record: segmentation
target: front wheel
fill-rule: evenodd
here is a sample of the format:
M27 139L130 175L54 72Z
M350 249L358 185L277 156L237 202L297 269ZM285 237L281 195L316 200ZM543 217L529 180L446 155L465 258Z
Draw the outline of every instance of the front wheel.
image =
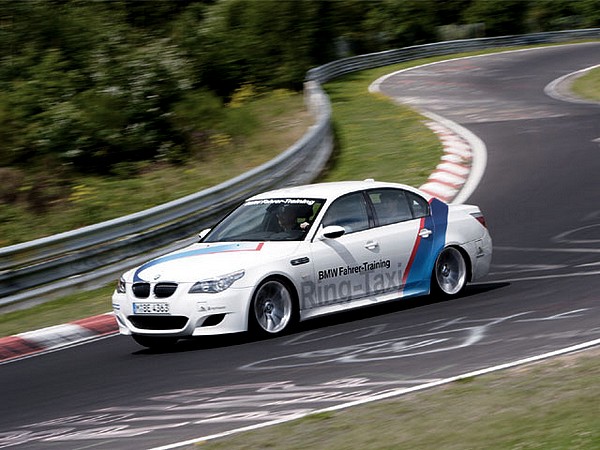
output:
M435 263L434 270L432 276L432 290L448 297L456 296L463 290L466 285L467 279L467 266L464 258L461 252L457 248L449 247L443 250L438 257Z
M267 335L276 335L281 334L295 321L296 315L294 297L284 282L274 279L266 281L260 285L254 294L250 312L251 331L256 331L260 334Z

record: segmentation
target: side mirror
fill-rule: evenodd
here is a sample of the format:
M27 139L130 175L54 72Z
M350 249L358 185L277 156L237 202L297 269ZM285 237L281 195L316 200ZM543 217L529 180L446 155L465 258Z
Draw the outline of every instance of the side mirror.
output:
M211 230L210 228L206 228L208 229L204 229L198 234L199 240L200 241L202 241Z
M338 238L345 234L346 230L341 226L337 225L331 225L326 227L322 230L322 232L320 238L321 239L333 239Z

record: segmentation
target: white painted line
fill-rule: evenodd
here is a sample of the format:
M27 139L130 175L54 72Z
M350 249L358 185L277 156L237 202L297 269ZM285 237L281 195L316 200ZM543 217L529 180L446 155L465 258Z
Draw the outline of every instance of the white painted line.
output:
M458 191L458 190L447 185L436 182L428 182L420 187L421 190L429 194L440 198L445 201L450 200Z
M600 253L600 249L596 248L546 248L524 247L500 246L494 246L494 250L513 251L538 252L547 252L570 253Z
M589 104L598 104L599 102L591 100L580 98L570 94L561 92L560 86L571 79L575 79L586 74L588 72L599 67L600 67L600 64L582 69L562 76L554 80L544 87L544 93L550 97L558 100L572 103Z
M461 139L460 139L455 136L452 137L442 137L441 140L445 148L445 151L454 150L453 154L454 153L458 153L460 154L464 153L471 157L471 149L469 145Z
M439 181L443 183L455 186L462 186L465 182L467 178L444 171L435 171L430 175L429 180L432 181Z
M442 171L454 174L461 177L466 178L470 171L470 168L464 165L447 162L439 163L436 169Z
M112 334L102 335L96 335L81 339L74 342L69 343L65 343L57 346L33 353L27 354L2 361L0 361L0 366L15 363L26 359L30 359L44 355L57 352L62 350L87 344L93 342L115 337L120 335L116 332Z
M460 156L464 159L469 160L472 158L472 153L470 149L470 147L466 146L462 147L456 146L444 146L444 152L447 153L454 154Z
M444 154L441 158L442 162L443 161L464 165L468 162L463 158L457 155L453 154Z
M600 339L594 340L547 353L506 363L448 378L434 381L416 386L407 388L401 388L388 391L362 399L330 407L312 411L288 416L282 418L206 436L153 448L149 450L169 450L196 444L207 441L226 437L248 431L252 431L306 417L310 415L336 411L377 401L396 397L410 393L424 390L458 381L483 375L498 371L507 369L582 350L600 345Z
M456 183L453 181L447 180L440 176L430 177L425 185L423 185L425 188L441 194L454 195L458 192L458 188L457 184L463 184L461 183ZM464 184L464 179L462 181ZM442 172L439 173L442 174Z
M579 268L592 267L599 266L600 264L600 260L599 262L595 262L582 264L576 265L573 267Z
M495 279L489 280L489 282L498 283L510 283L522 281L536 281L550 279L566 278L577 277L596 276L600 275L600 271L592 271L588 272L578 272L558 274L546 275L532 276L519 278L501 279ZM474 285L478 283L473 283Z

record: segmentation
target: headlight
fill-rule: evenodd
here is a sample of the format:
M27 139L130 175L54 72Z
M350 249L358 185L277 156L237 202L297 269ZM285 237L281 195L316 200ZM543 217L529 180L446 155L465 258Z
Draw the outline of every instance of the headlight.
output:
M120 294L125 294L126 292L126 285L125 280L121 277L117 283L116 292Z
M243 277L245 273L243 270L224 275L216 278L203 280L199 281L193 285L189 291L189 293L218 293L223 291L227 289L237 280Z

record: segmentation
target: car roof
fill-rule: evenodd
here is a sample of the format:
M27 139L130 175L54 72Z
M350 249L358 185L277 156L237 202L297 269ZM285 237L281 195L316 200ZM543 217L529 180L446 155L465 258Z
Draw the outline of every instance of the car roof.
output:
M247 199L252 200L272 198L316 198L333 199L345 194L362 190L380 188L395 188L408 190L417 193L427 199L431 197L415 188L403 184L375 181L371 179L361 181L344 181L320 183L282 188L262 193Z

